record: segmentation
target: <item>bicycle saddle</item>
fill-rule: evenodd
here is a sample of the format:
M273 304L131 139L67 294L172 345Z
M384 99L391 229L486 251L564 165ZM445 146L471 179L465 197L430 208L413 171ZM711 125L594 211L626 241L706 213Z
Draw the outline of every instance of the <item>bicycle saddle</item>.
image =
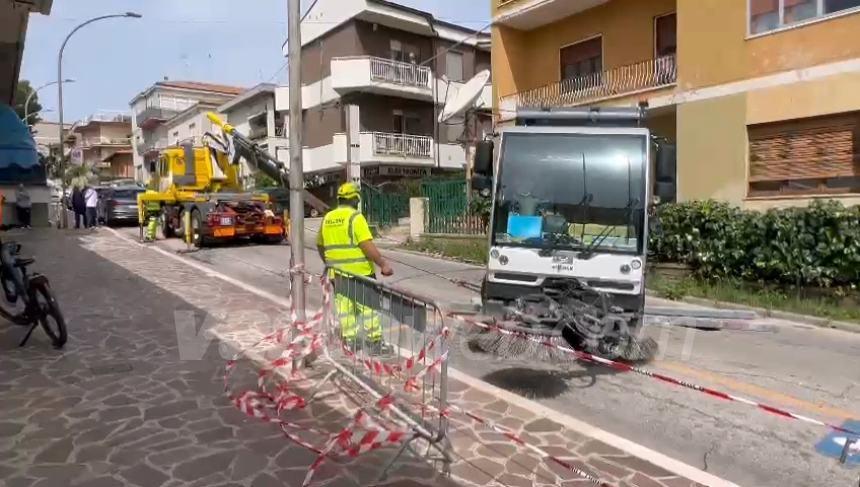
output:
M14 263L14 267L19 268L28 266L35 262L35 258L17 258Z

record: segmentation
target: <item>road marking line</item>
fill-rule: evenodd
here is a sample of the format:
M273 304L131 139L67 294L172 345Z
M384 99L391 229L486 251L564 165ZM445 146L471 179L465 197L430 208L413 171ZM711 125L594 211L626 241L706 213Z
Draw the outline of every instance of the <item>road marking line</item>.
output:
M563 413L478 379L449 366L448 371L449 376L471 387L504 400L518 407L534 412L537 417L542 416L560 424L573 431L604 443L692 481L712 487L739 487L738 485L627 439L596 427ZM124 240L155 251L203 272L212 277L218 278L279 305L289 308L290 301L246 283L240 281L186 258L169 252L154 245L145 245L120 233L113 229L106 228L118 237Z
M770 389L709 371L691 368L681 363L669 361L662 361L654 363L662 368L668 369L681 374L693 376L698 379L715 383L736 391L766 399L786 405L791 405L793 408L826 415L841 419L853 420L860 417L860 412L853 412L843 409L822 404L817 404Z

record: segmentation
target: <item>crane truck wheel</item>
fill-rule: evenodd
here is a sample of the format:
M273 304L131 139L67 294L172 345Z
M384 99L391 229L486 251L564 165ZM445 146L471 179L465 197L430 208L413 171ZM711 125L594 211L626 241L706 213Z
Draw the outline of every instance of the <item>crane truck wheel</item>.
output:
M202 233L203 223L202 217L199 209L194 209L191 214L191 221L192 243L196 248L201 248L205 245L206 241Z
M170 215L167 209L162 214L161 220L163 237L166 239L170 239L175 237L175 230L172 225Z
M176 236L184 241L185 239L185 209L180 209L178 213L178 225L174 232Z

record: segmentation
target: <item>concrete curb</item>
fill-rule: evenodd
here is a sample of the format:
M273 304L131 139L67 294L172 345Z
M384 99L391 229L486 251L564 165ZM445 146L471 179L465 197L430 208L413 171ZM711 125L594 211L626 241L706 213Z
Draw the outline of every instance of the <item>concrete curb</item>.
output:
M728 309L752 311L764 317L768 317L801 323L823 328L835 329L848 332L856 333L860 333L860 323L854 323L832 320L830 319L794 313L755 307L726 302L693 297L684 297L681 301L689 304L714 307L724 309Z

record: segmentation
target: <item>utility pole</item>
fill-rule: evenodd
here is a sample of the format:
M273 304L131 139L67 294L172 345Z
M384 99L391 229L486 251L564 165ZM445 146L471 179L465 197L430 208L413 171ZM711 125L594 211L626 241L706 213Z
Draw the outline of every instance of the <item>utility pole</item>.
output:
M303 124L302 109L301 48L301 0L288 0L288 35L290 119L289 149L290 159L289 175L291 232L290 230L291 265L304 272L304 185L302 143ZM291 272L291 294L292 304L300 321L305 320L305 275L301 273Z

